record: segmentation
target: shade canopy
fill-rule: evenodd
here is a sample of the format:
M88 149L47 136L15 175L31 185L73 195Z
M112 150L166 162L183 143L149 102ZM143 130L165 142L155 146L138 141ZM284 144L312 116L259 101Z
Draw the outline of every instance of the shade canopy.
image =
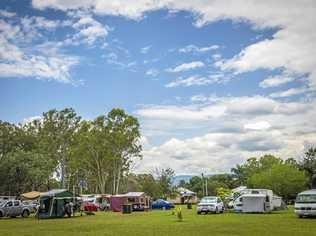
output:
M36 199L40 197L40 192L34 191L30 191L32 192L29 192L21 194L21 197L27 199L32 200Z

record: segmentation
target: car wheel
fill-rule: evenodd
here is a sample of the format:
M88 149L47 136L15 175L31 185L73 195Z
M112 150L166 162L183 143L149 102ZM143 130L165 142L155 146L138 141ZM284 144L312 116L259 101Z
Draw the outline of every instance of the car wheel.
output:
M200 215L202 213L198 211L197 214Z
M22 213L22 217L25 218L29 216L30 214L28 210L24 210Z
M4 217L3 216L3 214L0 210L0 218Z
M299 218L303 218L303 216L301 215L298 216Z

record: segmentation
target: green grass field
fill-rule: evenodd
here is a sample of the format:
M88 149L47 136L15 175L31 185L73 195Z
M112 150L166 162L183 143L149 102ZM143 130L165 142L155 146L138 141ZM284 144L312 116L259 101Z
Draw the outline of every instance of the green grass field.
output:
M153 235L161 236L168 235L178 236L191 235L266 235L272 236L287 235L316 235L316 219L300 219L296 217L292 210L270 213L272 214L243 214L229 213L219 214L197 215L194 209L189 211L182 206L183 218L183 222L178 222L176 216L172 215L170 211L135 212L129 215L124 215L120 213L106 212L99 212L92 216L80 216L68 219L38 220L32 217L26 219L20 218L11 219L7 218L0 219L0 236L13 235L27 235L31 236L36 235L56 235L60 236L65 235Z

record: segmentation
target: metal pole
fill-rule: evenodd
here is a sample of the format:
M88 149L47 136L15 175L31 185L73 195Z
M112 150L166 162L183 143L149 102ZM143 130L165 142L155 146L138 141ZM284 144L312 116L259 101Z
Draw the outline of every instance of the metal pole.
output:
M202 188L203 198L205 196L204 187L204 177L203 173L201 174L202 178Z
M207 178L205 178L205 188L206 196L208 196L208 191L207 182Z

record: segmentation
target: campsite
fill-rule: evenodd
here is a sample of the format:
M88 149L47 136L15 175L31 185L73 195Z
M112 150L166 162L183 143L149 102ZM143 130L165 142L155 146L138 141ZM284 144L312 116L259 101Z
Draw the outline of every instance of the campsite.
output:
M285 236L289 235L298 236L304 235L309 236L316 235L316 225L314 219L300 220L295 216L292 209L285 211L276 212L269 214L242 214L228 213L216 215L197 215L194 209L188 210L183 205L183 222L178 222L175 216L169 211L161 211L157 210L149 212L137 212L130 214L124 214L112 212L98 212L92 216L78 216L63 220L57 219L39 220L32 218L0 219L0 235L21 235L30 236L37 235L53 235L68 236L83 235L159 235L168 235L172 236L191 235L237 235L241 236L264 235L276 235Z
M245 236L307 236L316 235L316 32L316 0L134 0L0 0L0 236L66 236L70 235L159 236L224 236L228 235Z

